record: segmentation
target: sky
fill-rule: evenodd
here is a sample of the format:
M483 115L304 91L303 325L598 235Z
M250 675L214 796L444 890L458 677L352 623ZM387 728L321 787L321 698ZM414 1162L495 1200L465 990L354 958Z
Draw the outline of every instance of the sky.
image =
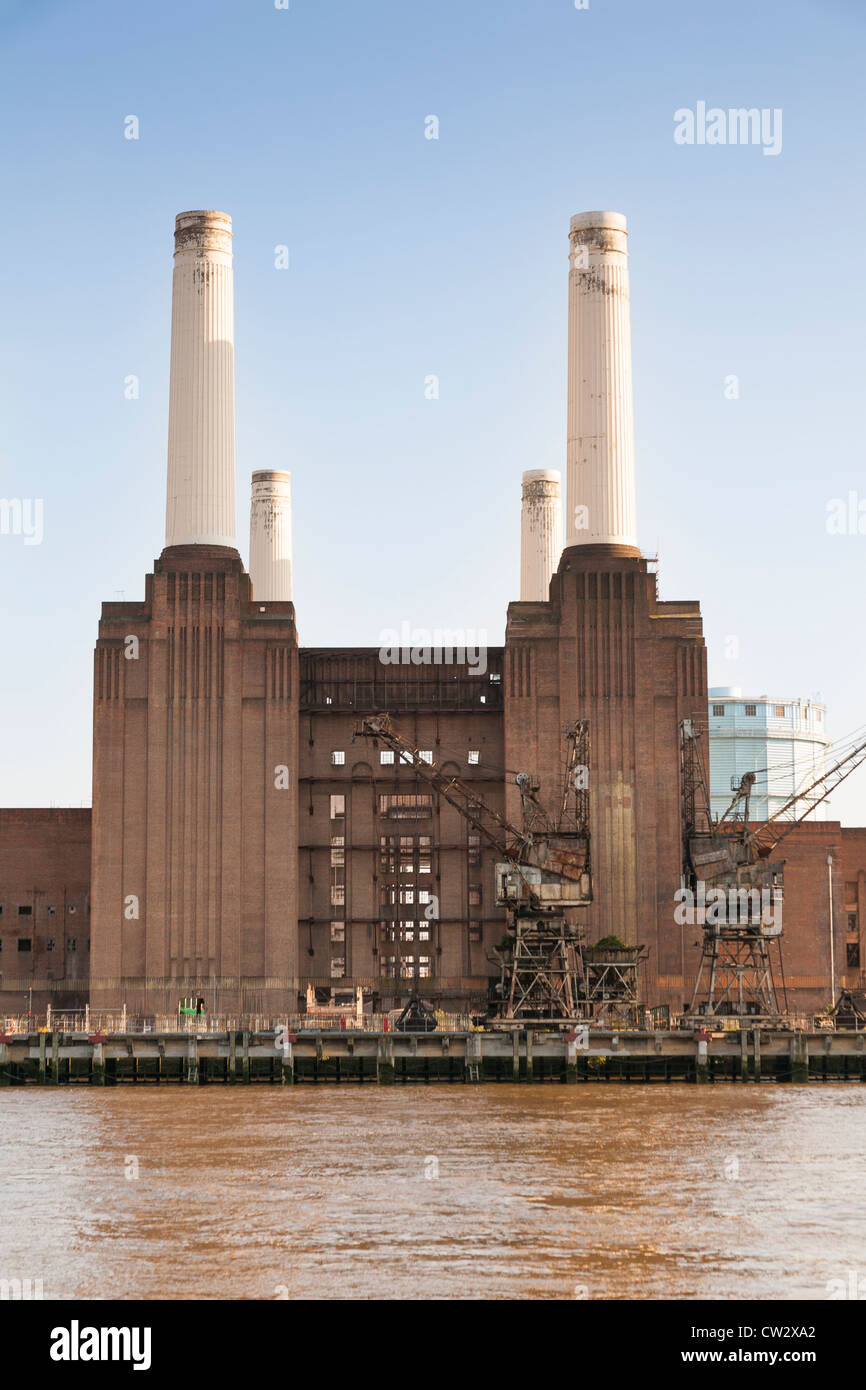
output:
M90 805L92 657L101 602L138 598L163 544L172 248L175 214L200 207L230 212L234 223L239 547L247 558L249 473L274 467L292 471L297 622L302 645L376 645L389 627L471 629L501 644L507 604L519 596L520 479L525 468L565 468L568 222L575 212L611 208L629 217L639 543L658 560L662 598L701 600L711 683L782 698L821 697L834 741L866 724L866 650L861 609L866 558L866 482L863 452L863 70L866 9L859 0L732 0L714 5L682 0L414 0L173 0L0 0L0 120L3 132L0 236L0 496L42 505L42 537L0 533L0 805ZM675 113L701 104L779 112L771 154L761 145L677 143ZM866 826L866 768L833 795L832 816Z

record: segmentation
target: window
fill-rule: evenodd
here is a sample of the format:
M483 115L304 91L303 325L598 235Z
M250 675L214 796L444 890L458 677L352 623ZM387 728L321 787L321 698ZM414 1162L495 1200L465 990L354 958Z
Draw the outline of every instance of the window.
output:
M431 765L433 761L433 755L431 750L419 750L418 755L419 759Z
M18 905L18 916L25 916L32 915L33 910L31 905Z
M859 942L847 942L846 951L847 966L852 967L859 968L860 962L860 951Z
M52 916L56 914L56 910L54 906L50 905L46 909L47 915L52 915Z
M468 837L468 863L470 867L478 867L481 863L481 837L477 834L470 833Z
M713 717L724 717L725 712L725 708L724 704L714 704L712 708Z
M480 761L480 750L470 749L467 755L467 759L468 765L478 765Z
M858 929L858 917L856 912L849 912L847 915L847 929L849 933L856 933Z
M67 940L67 950L70 952L77 952L77 938L72 937Z
M342 818L345 814L345 796L340 794L330 796L330 818L335 819Z
M431 896L429 889L419 889L418 894L418 903L422 905L429 904Z
M822 720L822 711L819 709L814 712L815 714L815 719L819 724Z
M774 705L774 714L776 718L785 718L785 705Z
M30 952L32 948L32 943L30 938L18 938L18 952L21 953Z
M69 914L75 914L76 910L76 906L74 905L70 905L68 909Z
M47 938L46 943L46 951L51 952L55 950L55 938Z
M420 978L425 978L430 976L431 972L430 961L430 957L426 956L419 956L419 967L418 974Z
M336 883L331 885L330 900L332 906L341 906L345 905L345 884Z
M413 978L415 973L414 967L415 965L415 960L414 956L403 956L400 961L400 978Z
M345 923L341 921L332 921L330 925L330 938L332 942L341 942L345 940Z
M345 764L345 752L342 750L332 750L331 755L331 764L337 766L341 766Z
M482 889L480 884L470 884L469 889L469 906L480 906L482 901Z
M425 794L390 794L379 796L379 815L393 819L415 819L428 818L432 816L432 796Z
M395 757L393 750L380 750L380 765L394 765Z
M394 977L396 974L396 955L391 955L382 958L382 963L383 975L387 977Z
M469 929L469 939L470 943L480 943L482 939L482 930L480 925L470 926Z
M330 963L330 974L331 978L341 978L345 976L345 957L332 957Z
M332 836L331 841L330 862L332 867L339 867L344 865L345 859L344 836Z
M755 717L757 713L757 709L755 704L745 704L745 713L746 717Z

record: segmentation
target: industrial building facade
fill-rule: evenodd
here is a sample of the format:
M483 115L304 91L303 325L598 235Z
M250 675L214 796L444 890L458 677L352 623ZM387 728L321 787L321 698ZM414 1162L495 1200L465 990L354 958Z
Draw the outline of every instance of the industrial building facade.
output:
M576 913L588 942L611 936L645 948L644 1002L683 1007L698 966L697 930L675 924L675 897L684 870L680 726L707 723L706 651L697 601L660 601L655 573L636 545L626 220L616 213L587 213L571 220L569 286L569 411L565 547L562 551L558 477L540 469L524 475L520 597L508 608L505 644L474 661L459 647L299 649L292 596L288 474L254 473L248 573L235 538L231 225L224 213L198 212L178 216L175 241L166 544L146 582L143 602L103 604L94 663L93 813L0 811L0 1006L17 1010L25 993L67 1004L165 1014L185 995L201 993L216 1013L297 1011L315 990L321 1000L363 990L383 1009L421 993L450 1010L484 1010L499 975L496 953L507 922L494 894L494 852L466 819L385 745L356 735L363 717L384 711L421 756L476 789L480 800L519 825L523 811L515 771L525 772L551 810L564 794L566 728L588 719L593 905ZM829 823L800 827L786 852L794 867L786 894L786 972L792 1007L821 1008L835 987L861 987L866 834ZM49 931L61 903L65 914L62 952Z

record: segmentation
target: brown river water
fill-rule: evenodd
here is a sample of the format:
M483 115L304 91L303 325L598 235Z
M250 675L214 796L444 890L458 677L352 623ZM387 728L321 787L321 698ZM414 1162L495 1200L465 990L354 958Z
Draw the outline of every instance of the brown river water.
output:
M21 1090L0 1092L0 1279L41 1279L45 1299L505 1298L562 1299L828 1299L833 1280L866 1280L866 1087L853 1085L666 1087L580 1086L262 1087Z

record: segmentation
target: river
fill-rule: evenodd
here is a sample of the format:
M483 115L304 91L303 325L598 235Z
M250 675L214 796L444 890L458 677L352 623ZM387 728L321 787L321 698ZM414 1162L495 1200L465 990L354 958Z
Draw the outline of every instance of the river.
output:
M834 1280L865 1279L866 1087L852 1085L770 1086L598 1086L217 1087L30 1088L0 1092L0 1278L41 1280L45 1299L511 1298L530 1299L827 1299Z

